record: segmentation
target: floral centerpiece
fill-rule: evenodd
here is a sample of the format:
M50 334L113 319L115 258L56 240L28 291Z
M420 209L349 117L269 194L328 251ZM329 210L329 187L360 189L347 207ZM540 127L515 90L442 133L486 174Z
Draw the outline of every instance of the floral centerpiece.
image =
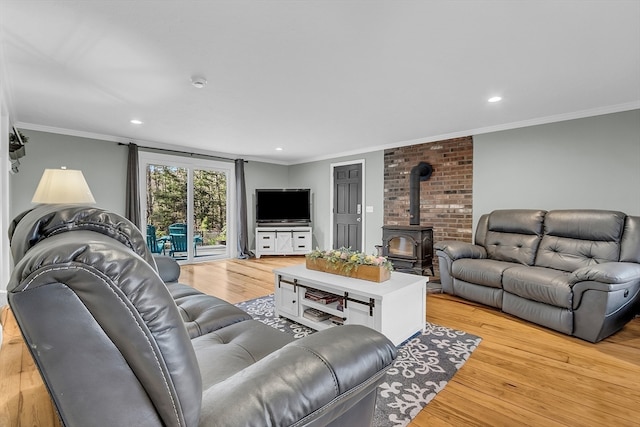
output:
M343 247L339 249L333 249L325 250L317 249L306 255L306 267L315 270L378 282L384 281L390 279L390 273L393 269L393 265L387 258L382 256L370 255Z

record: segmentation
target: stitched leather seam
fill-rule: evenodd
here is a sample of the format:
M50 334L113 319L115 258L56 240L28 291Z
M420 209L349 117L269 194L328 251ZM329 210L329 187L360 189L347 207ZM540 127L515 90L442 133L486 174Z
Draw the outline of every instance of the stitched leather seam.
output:
M199 336L203 335L201 326L196 319L190 322L193 324L194 324L197 329L197 336Z
M40 276L51 271L69 270L73 269L82 270L97 278L100 281L106 285L109 290L113 293L127 310L145 338L152 353L153 354L160 372L168 394L170 398L178 426L181 424L176 405L167 380L162 368L158 357L150 341L148 336L147 336L128 306L122 300L121 296L113 290L105 280L94 272L83 267L79 266L68 266L66 267L47 267L42 271L38 273L25 285L24 290L27 290L30 285Z
M126 246L127 246L135 251L134 247L128 234L121 231L114 226L107 226L102 223L89 221L77 221L72 224L67 223L61 224L57 227L53 229L47 234L42 237L39 241L51 236L65 232L77 230L92 231L89 226L113 232L126 241Z

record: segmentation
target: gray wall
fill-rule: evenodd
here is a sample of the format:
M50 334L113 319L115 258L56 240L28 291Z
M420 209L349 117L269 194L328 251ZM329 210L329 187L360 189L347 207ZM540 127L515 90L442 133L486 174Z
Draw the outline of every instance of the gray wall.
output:
M492 133L474 136L473 208L474 226L480 216L495 209L518 208L556 209L585 208L617 210L633 215L640 215L640 110L624 112Z
M537 208L544 209L581 208L613 209L640 216L640 110L625 112L474 136L474 196L473 205L474 225L481 214L503 208ZM30 201L44 169L64 166L82 170L99 206L123 214L127 155L127 147L111 142L33 131L23 131L30 139L27 145L27 156L23 158L19 174L11 176L11 217L32 207ZM250 161L245 166L250 248L255 246L254 225L255 205L254 192L256 188L312 188L313 208L314 247L327 248L331 246L329 208L331 164L365 159L365 205L373 207L373 213L365 213L365 251L371 254L382 239L384 159L382 150L369 153L289 166Z
M245 184L247 200L247 219L249 232L248 237L248 242L251 250L255 249L255 209L256 205L255 194L255 189L278 189L290 187L288 177L288 166L277 165L253 161L249 161L245 166Z
M375 253L375 245L382 244L383 206L383 193L384 165L383 150L368 153L296 165L289 167L289 181L290 185L301 188L311 188L313 193L313 210L312 215L313 225L313 248L318 247L323 249L332 247L330 239L330 190L332 164L364 159L364 167L365 189L364 193L365 205L373 207L373 212L367 213L364 208L365 227L364 231L365 243L363 249L366 253Z
M78 169L82 171L96 201L96 205L123 215L125 210L125 196L124 192L126 179L127 146L117 146L117 143L51 133L25 130L22 132L30 139L26 145L26 156L20 160L21 164L19 173L11 176L10 217L14 217L19 213L32 208L31 200L45 168L56 169L65 166L69 169Z

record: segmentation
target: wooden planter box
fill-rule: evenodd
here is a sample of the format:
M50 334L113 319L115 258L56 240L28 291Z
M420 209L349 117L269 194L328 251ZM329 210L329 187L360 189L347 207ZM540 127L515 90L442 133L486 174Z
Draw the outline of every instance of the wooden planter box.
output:
M332 263L328 262L324 259L318 258L314 259L306 258L306 268L319 271L365 280L376 282L382 282L388 280L390 277L390 271L384 267L380 266L360 265L357 267L350 270L345 270L346 264L340 263Z

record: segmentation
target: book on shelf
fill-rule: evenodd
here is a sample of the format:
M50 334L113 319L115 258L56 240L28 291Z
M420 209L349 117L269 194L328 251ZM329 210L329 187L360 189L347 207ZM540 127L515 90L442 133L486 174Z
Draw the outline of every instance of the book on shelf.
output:
M334 324L339 325L343 325L345 320L343 317L335 316L331 316L329 320Z
M313 308L306 308L303 313L303 317L318 322L323 321L328 319L332 316L329 314Z
M342 297L338 295L330 293L311 288L308 288L305 293L305 298L312 301L322 304L329 304L342 299Z

